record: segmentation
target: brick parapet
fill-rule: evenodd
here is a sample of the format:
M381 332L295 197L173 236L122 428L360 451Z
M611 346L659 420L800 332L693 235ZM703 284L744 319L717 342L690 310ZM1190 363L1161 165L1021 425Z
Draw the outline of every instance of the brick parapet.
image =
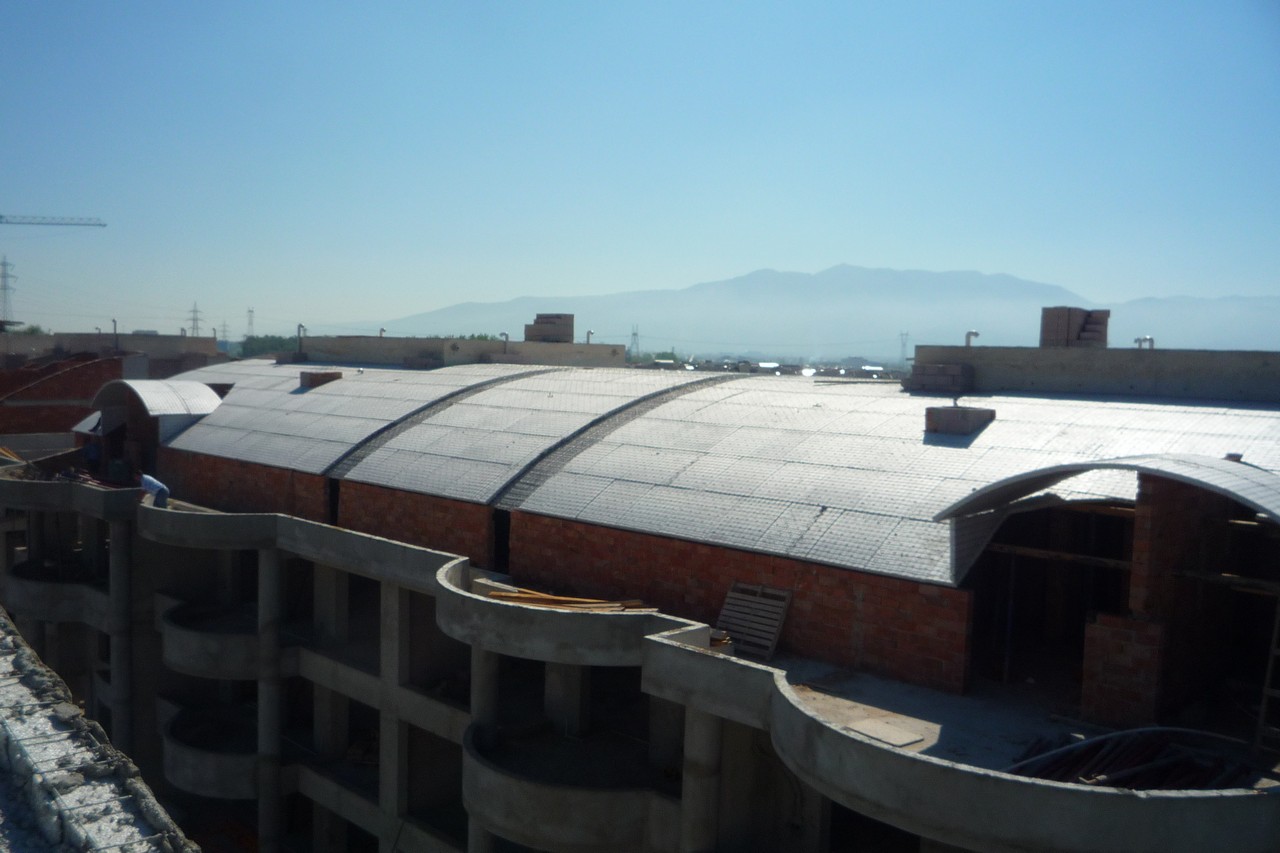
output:
M338 524L345 528L421 546L466 556L478 567L491 567L493 560L493 510L487 506L398 490L352 481L343 481L340 486L340 495Z

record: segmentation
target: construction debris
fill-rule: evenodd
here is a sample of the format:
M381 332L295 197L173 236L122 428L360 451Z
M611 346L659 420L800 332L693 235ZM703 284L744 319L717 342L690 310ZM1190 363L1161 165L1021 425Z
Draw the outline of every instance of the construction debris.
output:
M557 609L600 612L657 612L656 608L647 607L643 601L638 599L616 600L607 600L556 595L525 588L515 587L509 590L503 589L492 589L487 592L488 597L509 602Z
M1186 729L1153 727L1110 733L1042 751L1007 768L1006 772L1052 781L1137 790L1207 790L1231 788L1275 788L1280 779L1275 770L1250 759L1242 742L1208 733Z

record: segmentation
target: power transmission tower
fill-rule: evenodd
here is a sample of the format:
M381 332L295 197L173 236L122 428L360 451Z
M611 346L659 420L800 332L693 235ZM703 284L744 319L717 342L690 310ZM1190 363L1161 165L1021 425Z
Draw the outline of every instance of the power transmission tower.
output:
M632 360L639 358L639 342L638 325L633 325L629 349Z
M10 295L14 289L11 284L17 277L12 275L10 271L13 265L7 261L7 256L0 256L0 331L6 331L10 325L18 325L11 317L11 302Z
M226 321L224 320L221 326L221 340L228 340L228 327Z
M905 370L907 363L907 349L909 337L909 333L904 331L899 334L900 340L900 363Z
M193 307L191 311L191 325L190 332L193 337L198 337L200 333L200 314L197 303L193 303Z
M105 227L107 223L95 218L58 217L14 215L0 215L0 224L12 225L59 226L78 226ZM0 331L7 330L9 325L19 325L10 318L10 294L12 289L9 283L11 279L17 279L8 274L9 265L5 257L0 263L0 324Z
M254 310L251 306L247 311L247 326L246 337L254 337Z

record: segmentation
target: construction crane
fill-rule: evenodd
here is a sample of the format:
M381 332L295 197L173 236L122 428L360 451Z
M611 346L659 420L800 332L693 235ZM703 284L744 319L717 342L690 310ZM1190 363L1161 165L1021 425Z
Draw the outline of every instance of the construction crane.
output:
M59 217L33 216L16 216L0 215L0 224L19 225L73 226L105 227L107 223L95 218Z
M13 216L0 214L0 224L12 225L73 226L106 227L106 223L99 219L79 217ZM7 257L0 255L0 332L8 331L9 326L22 325L10 317L11 310L10 295L13 289L11 283L16 277L9 272L11 265L7 261Z

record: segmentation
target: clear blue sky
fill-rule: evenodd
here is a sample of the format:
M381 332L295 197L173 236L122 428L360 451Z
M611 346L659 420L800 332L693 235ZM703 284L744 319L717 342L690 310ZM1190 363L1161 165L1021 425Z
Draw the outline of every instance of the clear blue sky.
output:
M176 334L198 302L205 331L224 322L238 339L253 306L258 334L291 332L295 323L346 323L350 332L376 331L377 322L466 301L675 288L767 268L815 272L837 264L1004 273L1064 286L1098 302L1171 294L1280 294L1280 4L1275 1L818 3L58 2L11 0L0 5L0 213L101 217L107 229L0 226L0 249L15 266L14 317L58 330L155 328Z

